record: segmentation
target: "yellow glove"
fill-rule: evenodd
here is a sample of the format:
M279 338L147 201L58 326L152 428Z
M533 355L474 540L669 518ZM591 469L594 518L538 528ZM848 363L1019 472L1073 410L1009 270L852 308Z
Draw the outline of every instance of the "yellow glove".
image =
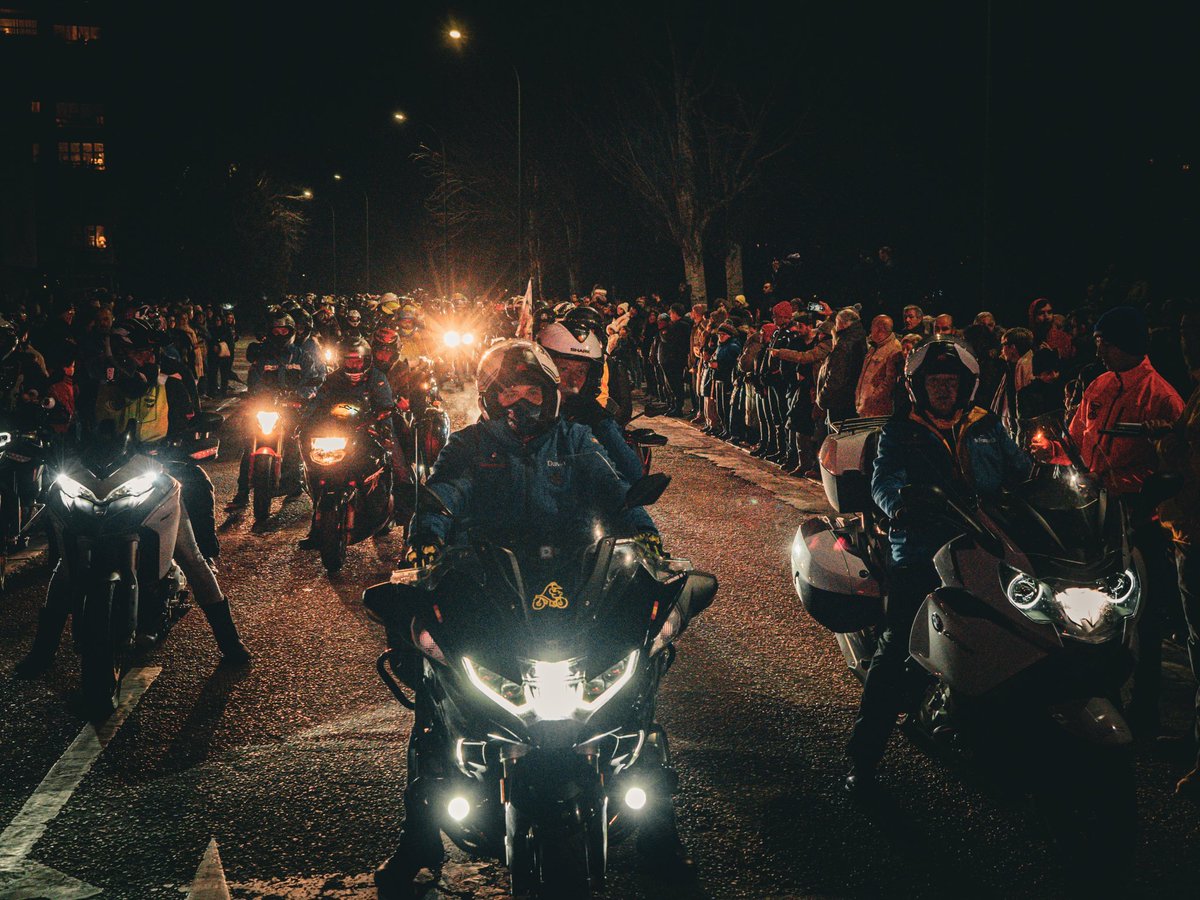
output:
M654 532L645 531L637 534L633 539L636 544L648 555L665 557L666 555L660 535Z
M443 552L443 544L435 539L424 539L410 545L405 555L405 560L411 567L422 567L431 565L437 562Z

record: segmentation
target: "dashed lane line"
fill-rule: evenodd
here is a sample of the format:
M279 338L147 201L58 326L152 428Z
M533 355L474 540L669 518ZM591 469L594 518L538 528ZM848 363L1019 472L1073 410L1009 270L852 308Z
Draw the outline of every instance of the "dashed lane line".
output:
M34 897L77 898L94 896L102 890L27 859L49 824L61 812L96 760L111 741L161 671L161 667L141 667L130 670L122 680L117 707L109 718L98 728L88 723L48 773L0 836L0 898Z

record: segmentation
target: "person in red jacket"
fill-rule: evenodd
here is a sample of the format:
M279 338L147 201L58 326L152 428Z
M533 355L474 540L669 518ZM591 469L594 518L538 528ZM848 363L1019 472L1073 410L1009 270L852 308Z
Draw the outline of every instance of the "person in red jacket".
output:
M1149 430L1132 436L1108 434L1120 423L1143 424L1163 420L1177 422L1185 406L1181 397L1155 370L1146 355L1149 342L1148 326L1141 311L1132 307L1116 307L1097 319L1094 329L1098 357L1107 369L1088 386L1069 426L1070 437L1088 471L1099 478L1114 497L1121 500L1130 514L1131 540L1145 561L1149 590L1139 624L1140 649L1129 716L1131 725L1141 737L1153 737L1159 728L1158 699L1161 677L1161 642L1166 598L1172 595L1176 578L1169 539L1151 507L1141 501L1140 492L1147 478L1160 468L1157 449ZM1037 431L1031 441L1034 455L1062 464L1070 462L1062 445Z

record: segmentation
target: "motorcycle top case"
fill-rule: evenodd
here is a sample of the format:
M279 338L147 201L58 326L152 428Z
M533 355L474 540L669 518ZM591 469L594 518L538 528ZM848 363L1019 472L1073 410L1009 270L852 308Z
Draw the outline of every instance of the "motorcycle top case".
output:
M880 426L875 423L869 426L844 426L843 430L829 435L822 444L819 456L823 486L829 503L839 513L865 512L873 507L870 488L873 462L877 447Z
M852 543L837 533L834 524L825 516L806 521L797 531L791 549L791 566L794 586L806 610L819 624L835 633L850 633L872 627L883 619L882 591L878 580L870 573L866 562L857 555Z

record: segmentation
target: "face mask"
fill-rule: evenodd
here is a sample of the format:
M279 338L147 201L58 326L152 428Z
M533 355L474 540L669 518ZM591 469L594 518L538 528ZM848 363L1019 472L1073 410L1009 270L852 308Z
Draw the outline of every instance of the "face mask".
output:
M540 427L541 411L540 406L527 399L521 399L506 409L506 421L510 429L520 437L530 437L537 433Z

